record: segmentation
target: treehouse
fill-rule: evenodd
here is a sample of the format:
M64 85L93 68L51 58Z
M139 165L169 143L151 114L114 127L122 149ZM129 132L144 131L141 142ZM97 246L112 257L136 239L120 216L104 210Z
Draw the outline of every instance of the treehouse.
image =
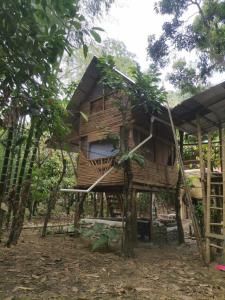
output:
M98 59L94 57L85 72L67 108L70 116L70 123L72 126L72 132L67 138L67 143L71 145L75 151L79 153L77 174L78 176L77 184L79 189L87 189L108 171L111 170L93 189L93 191L108 192L122 192L124 184L124 175L123 168L116 167L120 154L121 130L123 123L121 112L116 104L119 96L114 93L105 93L101 82L101 78L98 66ZM152 132L152 137L137 150L138 155L142 157L143 165L132 159L131 166L133 177L133 188L137 191L158 191L163 189L169 190L174 189L177 179L177 168L175 164L175 148L173 136L171 128L166 123L161 121L160 115L154 117L151 113L145 111L144 107L133 108L128 103L127 112L127 121L129 124L129 136L128 141L129 149L133 149L149 136ZM134 84L133 81L118 71L114 70L122 77L124 81Z

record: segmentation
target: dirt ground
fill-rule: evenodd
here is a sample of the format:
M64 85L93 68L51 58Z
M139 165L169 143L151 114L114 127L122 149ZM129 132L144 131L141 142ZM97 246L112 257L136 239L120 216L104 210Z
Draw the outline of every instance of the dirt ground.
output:
M132 259L124 259L115 253L107 253L91 252L85 241L62 234L40 238L38 233L26 230L18 245L9 249L0 245L0 299L11 300L21 299L25 300L30 299L34 300L39 299L147 299L163 299L167 300L172 299L225 299L225 272L216 271L213 264L208 268L202 266L197 254L195 244L190 244L180 247L175 245L155 246L145 243L140 245L136 250L136 257Z

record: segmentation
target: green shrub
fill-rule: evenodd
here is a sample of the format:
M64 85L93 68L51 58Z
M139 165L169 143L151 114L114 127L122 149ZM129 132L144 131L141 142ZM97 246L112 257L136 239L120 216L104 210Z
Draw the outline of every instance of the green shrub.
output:
M113 228L107 228L102 224L97 223L90 229L85 229L81 230L81 234L85 237L89 238L94 239L91 245L92 251L96 251L100 249L108 249L109 247L110 242L119 240L119 233L117 229Z

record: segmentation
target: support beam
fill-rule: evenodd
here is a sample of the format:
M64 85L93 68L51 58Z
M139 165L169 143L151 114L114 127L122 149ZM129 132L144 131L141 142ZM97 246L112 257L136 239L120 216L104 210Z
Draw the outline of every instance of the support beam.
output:
M204 216L204 226L206 226L206 214L207 208L206 210L206 205L205 180L205 169L203 153L202 142L202 134L201 129L200 120L199 116L196 116L197 130L197 134L199 151L200 167L201 179L202 197L203 206Z
M208 144L207 163L207 195L206 212L206 216L205 221L206 219L205 227L206 245L206 262L209 263L210 263L210 240L208 236L209 236L210 232L210 216L211 198L211 164L212 148L211 139L212 141L211 134L210 132L208 135Z
M222 160L223 172L222 170L223 178L223 234L224 240L223 247L223 256L225 259L225 128L223 128L222 131ZM223 262L224 264L225 262L225 261Z

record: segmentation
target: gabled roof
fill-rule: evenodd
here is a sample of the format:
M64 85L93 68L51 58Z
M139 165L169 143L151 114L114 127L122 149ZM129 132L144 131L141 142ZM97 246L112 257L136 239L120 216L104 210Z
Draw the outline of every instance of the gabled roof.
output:
M223 126L225 125L225 80L223 82L185 100L180 104L176 106L172 109L172 114L175 125L184 131L190 134L196 134L197 132L196 116L199 115L200 122L202 131L206 133L211 131L215 131L220 125Z
M72 98L67 107L68 110L72 112L77 112L78 109L81 103L87 99L91 91L95 85L96 83L100 78L100 73L98 69L97 65L99 61L97 57L95 56L94 56L91 61L87 68L76 89ZM134 81L124 74L115 68L114 67L114 71L121 75L123 78L133 84L134 84Z

